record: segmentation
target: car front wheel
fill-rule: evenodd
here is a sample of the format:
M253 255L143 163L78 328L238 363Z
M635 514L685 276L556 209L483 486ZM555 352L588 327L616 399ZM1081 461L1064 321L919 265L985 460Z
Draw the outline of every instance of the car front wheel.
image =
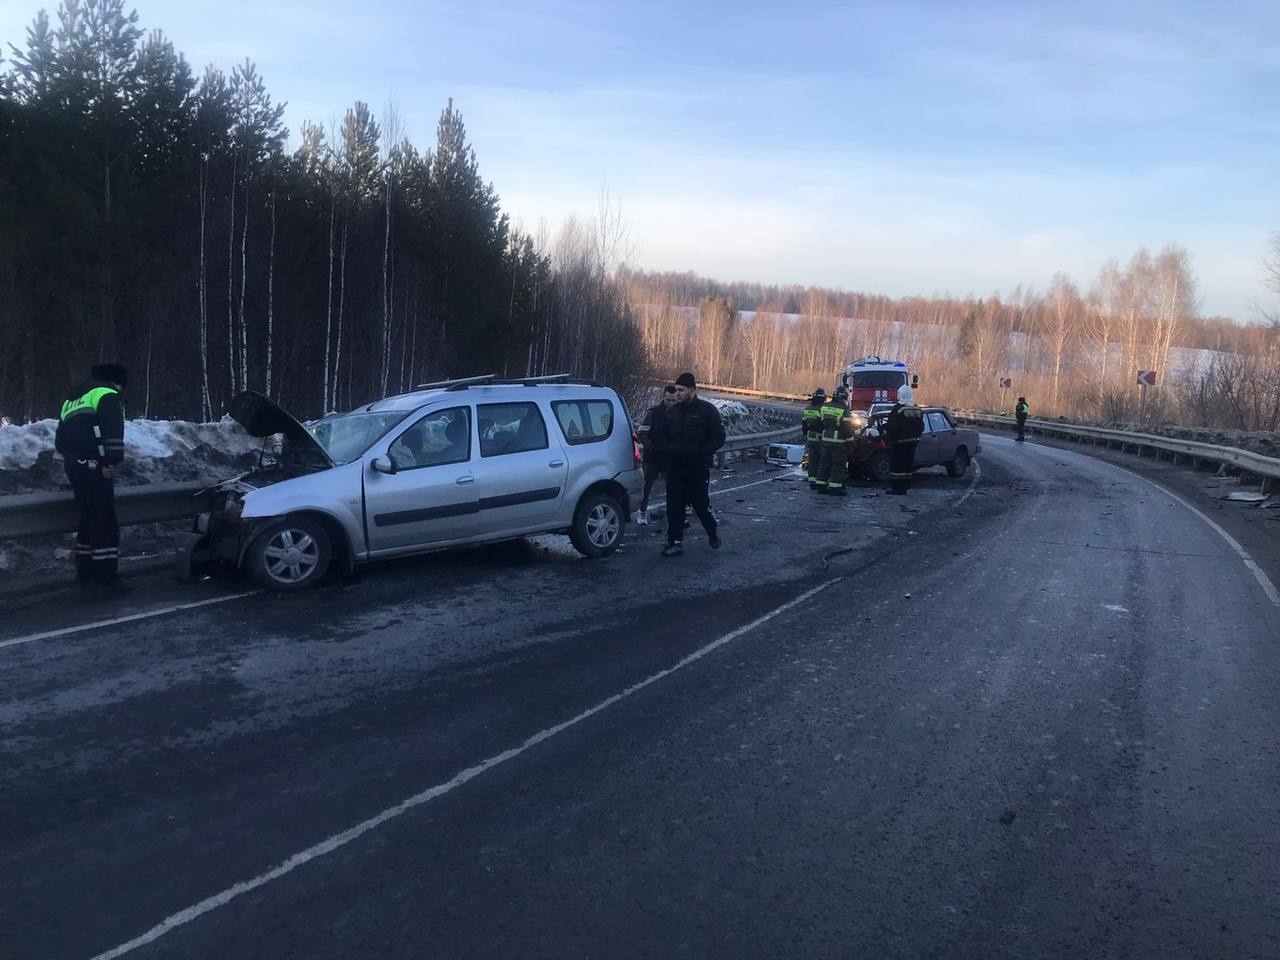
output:
M294 591L310 586L320 581L328 570L331 554L329 537L322 525L316 521L305 517L285 519L272 523L258 534L249 550L248 561L249 570L254 579L265 588L276 591Z
M950 477L958 478L963 477L967 471L970 461L968 451L961 447L957 452L953 460L945 466Z
M888 452L881 451L874 454L866 463L864 469L869 479L881 483L889 483L891 470Z
M616 550L622 539L624 520L622 507L614 497L602 491L586 494L578 504L570 532L570 538L573 545L584 557L601 558Z

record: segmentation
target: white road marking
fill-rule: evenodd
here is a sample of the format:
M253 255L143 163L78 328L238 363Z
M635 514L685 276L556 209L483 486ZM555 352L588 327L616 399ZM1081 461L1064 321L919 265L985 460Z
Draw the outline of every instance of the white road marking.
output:
M654 684L800 604L844 578L835 577L805 592L745 625L725 634L690 654L671 667L658 672L591 707L570 719L532 735L519 746L508 749L464 770L447 782L433 786L351 827L291 856L275 867L253 878L236 884L170 916L140 936L96 956L92 960L115 960L228 903L235 898L265 885L316 859L343 847L365 834L425 803L450 792L490 769L518 756L535 746L603 711L622 700Z
M981 470L979 462L973 459L972 463L975 470L975 475L966 492L956 503L953 507L958 509L974 492L977 484L981 478Z
M1103 461L1133 477L1148 484L1177 502L1196 515L1212 528L1239 556L1257 580L1270 601L1276 606L1280 606L1280 591L1244 548L1223 528L1208 516L1186 500L1156 482L1109 461Z
M770 477L733 487L722 489L712 489L709 496L714 496L748 488L761 484L775 482L781 479L782 475L774 477Z
M1115 612L1124 613L1129 613L1130 611L1124 606L1116 604L1103 604L1104 609Z
M104 620L96 621L0 641L0 648L15 646L37 641L55 638L109 626L152 618L179 611L217 604L253 595L263 591L251 590L203 600L173 605L161 608Z
M0 641L0 648L21 645L37 641L51 639L114 625L156 617L183 610L226 602L260 593L260 590L253 590L200 601L180 604L120 617L91 622ZM773 482L776 478L771 477L726 489L710 491L712 496L732 492L765 483Z

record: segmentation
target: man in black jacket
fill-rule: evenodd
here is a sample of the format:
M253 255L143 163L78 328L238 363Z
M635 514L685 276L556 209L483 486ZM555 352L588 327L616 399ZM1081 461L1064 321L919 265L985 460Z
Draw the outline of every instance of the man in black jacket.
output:
M721 544L716 521L710 509L709 494L710 471L714 454L725 443L725 433L719 412L713 405L697 397L695 378L687 372L676 379L676 402L669 406L650 432L656 450L663 459L666 476L668 545L661 551L664 558L683 554L682 539L686 503L692 506L708 535L708 544L716 550Z
M644 485L636 523L643 525L649 523L649 501L652 488L657 478L662 474L664 467L662 457L654 447L652 436L654 425L659 423L664 416L666 410L675 403L677 388L674 384L668 384L665 388L660 402L652 407L646 414L637 431L643 454L643 465Z
M75 387L62 405L55 437L55 449L63 456L66 470L80 514L74 553L77 581L82 585L119 589L117 570L120 536L114 505L114 480L116 468L124 459L124 405L120 393L127 382L127 370L118 364L102 364L91 367L91 379Z

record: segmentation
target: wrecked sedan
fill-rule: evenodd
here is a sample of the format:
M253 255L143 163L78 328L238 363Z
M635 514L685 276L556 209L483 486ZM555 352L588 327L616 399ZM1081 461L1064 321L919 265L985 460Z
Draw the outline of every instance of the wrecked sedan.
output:
M262 455L258 468L198 494L195 527L178 548L177 575L189 579L202 564L216 560L247 570L261 585L273 590L296 590L319 581L331 567L345 571L373 560L547 532L567 533L580 554L601 558L616 549L643 481L628 414L614 390L559 378L508 382L477 378L449 382L324 418L308 428L268 398L251 390L236 397L230 413L253 437L282 437L272 456Z
M948 409L941 407L923 407L923 432L916 449L913 469L944 465L950 476L958 478L965 475L972 460L981 450L979 435L975 429L958 426ZM890 476L889 452L881 437L889 414L872 412L865 428L860 431L849 446L849 476L861 474L874 481L888 483Z

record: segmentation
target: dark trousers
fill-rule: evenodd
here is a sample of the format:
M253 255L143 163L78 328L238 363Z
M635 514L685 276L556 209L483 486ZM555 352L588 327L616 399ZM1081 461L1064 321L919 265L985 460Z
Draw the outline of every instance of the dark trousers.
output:
M806 437L807 472L809 476L810 482L815 482L815 478L818 471L821 454L821 444L820 437L816 439Z
M1017 417L1017 440L1024 441L1025 439L1025 429L1026 417Z
M894 494L906 494L910 486L916 448L918 440L895 442L890 449L890 492Z
M101 467L97 461L66 460L65 468L80 514L74 553L77 580L84 582L112 583L116 580L120 537L114 502L114 482L102 475Z
M709 536L717 530L716 522L710 511L709 494L710 468L697 464L671 463L666 468L667 526L667 538L669 543L681 542L683 531L686 504L692 507Z
M641 504L641 509L647 508L649 504L652 487L664 470L657 464L646 461L643 464L643 471L644 483Z

